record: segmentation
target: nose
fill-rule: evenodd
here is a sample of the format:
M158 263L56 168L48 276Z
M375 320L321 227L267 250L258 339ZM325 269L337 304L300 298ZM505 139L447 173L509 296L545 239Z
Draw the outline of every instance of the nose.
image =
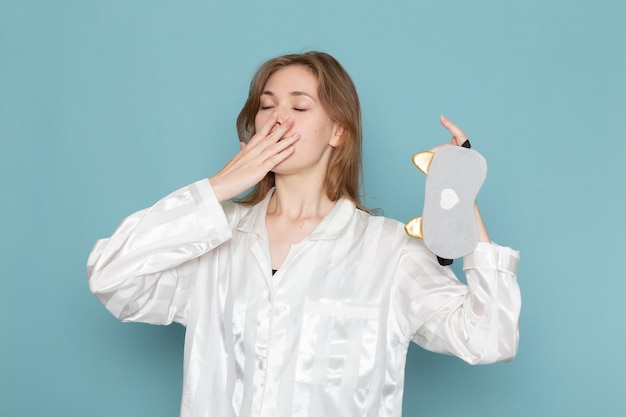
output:
M283 114L279 113L276 121L276 127L287 125L288 121L289 123L288 117Z
M291 119L289 112L289 109L283 106L276 106L278 107L274 110L277 112L276 122L274 126L275 128L278 127L290 125Z
M276 121L274 125L272 126L271 131L272 132L283 124L283 122L279 117Z
M281 104L276 104L275 110L277 114L277 124L283 126L281 125L285 125L289 123L290 115L290 107L289 105L284 103L279 103Z
M287 119L284 114L285 113L278 110L277 111L277 122L275 122L279 125L282 125L286 123L286 119Z

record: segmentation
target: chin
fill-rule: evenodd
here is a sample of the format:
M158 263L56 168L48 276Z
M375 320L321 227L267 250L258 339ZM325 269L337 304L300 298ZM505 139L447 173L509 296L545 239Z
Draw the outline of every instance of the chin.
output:
M276 174L292 174L296 172L297 172L297 168L294 166L293 161L291 161L293 155L287 158L274 167L271 171L272 172Z

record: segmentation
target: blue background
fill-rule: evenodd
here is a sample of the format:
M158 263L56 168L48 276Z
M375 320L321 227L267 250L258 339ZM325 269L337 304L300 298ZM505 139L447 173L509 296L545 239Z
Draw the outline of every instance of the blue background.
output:
M478 198L493 240L521 250L520 282L523 296L520 355L511 363L472 368L455 358L431 354L413 345L409 352L404 407L407 416L626 416L626 344L624 314L624 258L626 67L625 2L616 1L342 1L337 0L242 2L139 0L96 1L92 0L1 0L0 5L0 121L1 159L0 416L176 416L181 394L183 328L179 326L161 327L118 323L88 291L85 263L95 239L108 236L122 218L181 186L216 172L238 149L234 123L255 68L269 56L318 48L336 56L353 76L363 104L366 204L382 208L387 216L406 221L421 212L424 178L410 163L411 154L450 139L436 119L443 113L463 128L489 163L489 176Z

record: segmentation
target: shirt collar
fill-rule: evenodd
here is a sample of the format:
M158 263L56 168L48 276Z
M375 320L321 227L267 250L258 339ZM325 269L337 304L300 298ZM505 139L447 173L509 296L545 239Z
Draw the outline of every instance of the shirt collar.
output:
M340 198L332 209L322 220L306 240L318 240L333 239L344 233L348 226L356 210L355 204L351 201L344 198ZM237 225L237 230L262 235L266 233L266 227L265 218L270 199L274 191L273 187L267 194L262 201L251 208L241 219Z

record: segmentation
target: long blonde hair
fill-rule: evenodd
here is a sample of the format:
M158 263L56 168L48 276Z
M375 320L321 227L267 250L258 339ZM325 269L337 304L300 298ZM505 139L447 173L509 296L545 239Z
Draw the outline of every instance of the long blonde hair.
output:
M285 55L268 60L259 67L252 79L247 100L237 119L237 128L239 140L247 143L255 133L255 118L260 106L260 97L267 81L274 72L287 66L298 65L309 69L318 80L318 95L322 106L332 120L343 127L343 132L337 147L333 148L325 179L325 190L329 198L334 202L343 196L352 201L361 209L368 211L360 202L360 186L362 174L362 162L361 151L362 132L360 103L356 89L349 75L337 60L327 53L312 51L306 53ZM236 201L248 205L253 205L261 201L274 185L274 175L271 171L247 194Z

